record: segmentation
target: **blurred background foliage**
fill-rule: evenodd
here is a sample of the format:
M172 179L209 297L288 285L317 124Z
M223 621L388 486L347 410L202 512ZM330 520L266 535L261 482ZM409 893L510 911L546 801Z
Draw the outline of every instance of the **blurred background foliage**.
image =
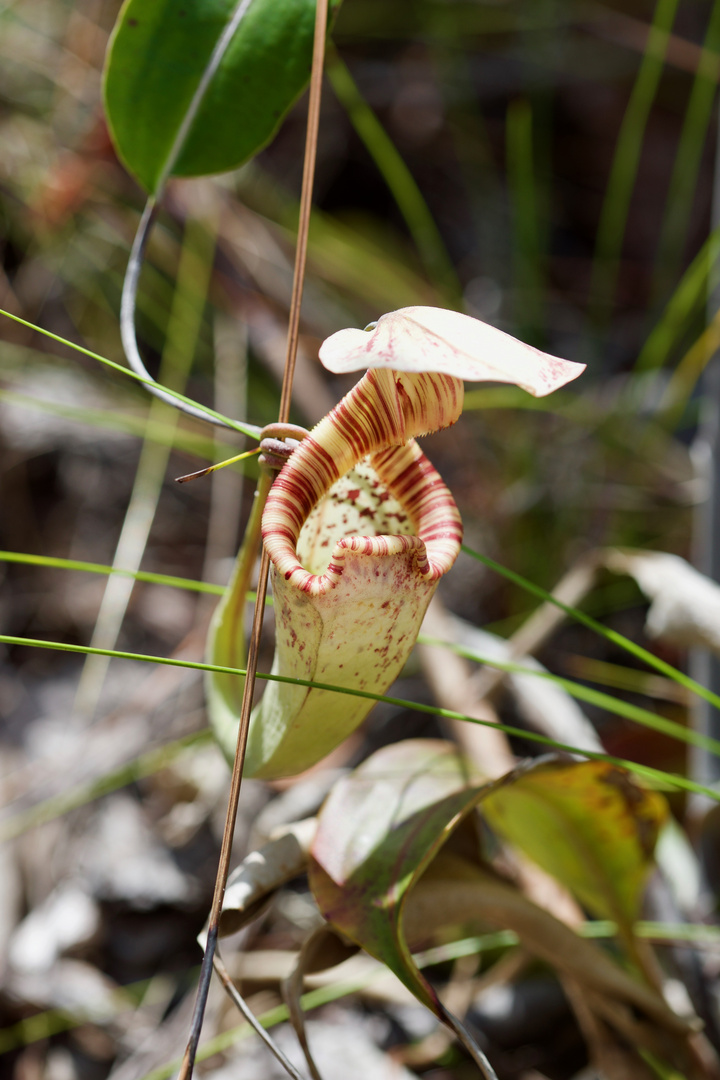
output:
M569 389L540 402L506 386L471 389L462 422L428 441L427 452L451 486L464 518L467 542L547 588L590 548L623 545L691 555L694 509L702 495L691 455L702 401L701 376L719 341L718 321L707 321L706 299L720 242L712 232L717 83L720 76L720 4L706 0L344 0L334 31L324 98L293 420L310 426L350 385L327 375L316 360L319 341L342 326L364 325L383 312L414 303L458 307L557 355L589 363L586 375ZM238 469L180 487L170 479L242 447L239 439L150 404L141 387L22 326L3 319L0 331L0 442L3 464L0 548L225 583L253 491ZM0 11L0 307L121 364L118 313L124 266L145 198L115 159L102 114L99 92L104 51L119 5L111 0L6 0ZM258 425L275 419L284 353L305 126L304 97L267 150L238 172L206 181L173 181L149 246L139 294L138 331L150 371L198 400ZM164 682L129 661L108 665L16 647L0 680L4 793L18 810L104 775L153 744L194 732L204 725L198 680ZM152 582L106 587L103 577L0 562L4 632L199 658L211 601ZM178 839L174 855L197 886L179 905L171 881L144 896L108 876L97 893L124 944L101 963L104 975L125 982L195 962L191 936L205 917L215 840L207 816L195 828L169 823L178 789L201 781L173 777L140 789L146 814ZM560 634L542 658L553 670L621 688L628 698L685 721L684 695L651 696L624 656L577 627ZM457 614L506 635L535 603L522 591L462 557L444 590L445 603ZM39 829L20 858L17 913L29 912L51 894L80 825ZM585 608L640 640L644 608L633 583L608 576ZM684 768L678 744L615 720L605 736L606 748L664 768ZM120 959L148 910L175 911L180 932L131 962ZM8 1024L57 999L14 985L6 1000ZM87 1036L82 1075L105 1075L116 1050ZM419 721L384 706L375 713L377 730L425 732ZM87 721L99 716L105 741L86 752ZM407 696L431 699L416 670L407 671ZM17 1076L62 1074L27 1071L27 1048L12 1060ZM664 657L682 665L685 657L665 647Z

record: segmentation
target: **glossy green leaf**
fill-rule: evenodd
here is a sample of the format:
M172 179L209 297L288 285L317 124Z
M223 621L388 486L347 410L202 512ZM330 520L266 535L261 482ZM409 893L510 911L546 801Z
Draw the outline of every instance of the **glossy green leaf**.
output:
M314 0L252 0L240 22L201 101L176 160L168 171L167 165L180 128L219 39L239 5L235 0L125 0L113 33L107 55L104 79L105 108L115 148L126 167L150 193L155 194L166 175L195 176L228 171L248 160L271 140L281 121L308 82L311 67L315 12ZM331 0L331 12L336 12L341 0Z
M511 789L501 789L489 796L482 811L494 828L565 885L589 911L601 918L611 918L627 929L638 918L641 898L659 831L667 817L667 805L663 796L640 787L626 772L604 762L569 762L545 763L517 778Z

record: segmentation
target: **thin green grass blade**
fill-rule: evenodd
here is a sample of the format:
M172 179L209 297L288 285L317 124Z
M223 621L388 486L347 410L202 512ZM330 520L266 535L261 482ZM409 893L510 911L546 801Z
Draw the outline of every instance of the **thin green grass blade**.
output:
M92 351L42 328L7 311L0 309L0 315L8 318L52 340L68 347L144 385L156 385L152 379L141 376L122 365L114 362ZM259 439L259 429L251 425L247 425L225 416L210 408L203 406L204 410L210 415L221 420L235 430L249 437ZM194 401L175 391L162 387L169 394L179 400L191 405L197 405Z
M613 305L624 237L631 199L635 184L649 113L658 88L668 42L680 0L658 0L643 57L622 122L606 190L598 228L591 283L591 320L598 331L603 329Z
M451 943L413 955L413 961L420 968L498 949L516 947L520 941L513 931L500 931ZM300 999L301 1010L307 1012L365 988L374 979L386 975L387 969L381 966L378 970L355 980L338 982L306 993ZM242 1024L208 1041L198 1052L197 1061L205 1060L225 1050L250 1034L250 1025ZM667 940L694 941L684 933L697 928L687 926L644 922L635 924L634 930L639 937L654 938L656 926L661 934L664 927L678 932ZM580 936L594 938L613 937L615 928L611 922L584 923L579 930ZM286 1006L279 1006L259 1016L260 1023L269 1028L288 1018ZM179 1060L155 1069L144 1076L141 1080L169 1080L180 1065ZM703 944L710 946L718 943L719 938L716 931ZM712 928L697 927L703 930Z
M543 332L544 317L543 311L544 287L542 267L541 233L537 201L533 143L533 120L531 104L527 100L519 99L510 103L507 111L506 132L508 184L512 202L513 244L515 258L516 296L516 320L520 338L538 343Z
M458 301L462 294L461 286L439 230L427 204L413 176L384 128L362 95L347 67L336 52L331 49L328 55L325 71L337 98L346 111L353 126L368 151L392 195L405 221L425 267L432 281L452 299Z
M720 70L720 3L714 2L711 8L699 64L696 70L675 158L658 246L655 279L655 294L665 292L666 284L674 280L684 252L702 155L712 116Z
M0 550L0 562L30 565L73 571L79 571L104 575L117 575L130 577L138 581L161 585L220 596L225 592L225 586L147 571L134 570L106 565L62 558ZM254 594L248 593L248 599L254 599Z
M663 365L682 334L690 318L706 301L709 278L720 256L720 226L711 232L683 276L671 298L666 305L658 322L648 337L636 361L635 371L640 372L655 370Z
M585 613L558 600L546 590L492 559L463 545L463 552L495 571L524 590L557 607L569 616L643 661L716 707L720 709L720 696L707 689L690 677L654 655L621 634L604 626Z
M701 794L720 802L720 792L683 777L611 755L587 750L555 740L532 731L494 722L481 720L455 711L391 696L314 681L257 672L257 678L264 681L281 682L329 691L343 695L350 695L452 720L459 720L494 728L543 746L620 766L638 775L653 785ZM244 677L247 672L243 669L209 664L198 661L182 660L116 650L93 649L88 646L1 634L0 643L12 645L60 651L83 655L94 654L140 662L161 664L190 670L207 671Z
M536 675L563 686L572 696L667 734L681 741L702 747L713 753L720 754L720 742L685 728L681 725L600 691L595 691L581 684L549 672L539 672L514 663L488 659L459 645L419 634L418 642L447 648L476 662L517 674ZM172 576L59 558L4 551L0 550L0 561L108 575L116 574L151 583L220 596L226 591L223 586ZM643 692L642 687L636 683L629 684L627 679L621 683L612 683L622 688ZM631 669L619 668L626 676L643 675ZM252 602L256 594L248 592L248 602ZM568 608L570 614L578 610ZM270 596L266 603L273 604Z
M516 947L519 943L519 937L512 931L500 931L461 939L428 949L413 955L413 961L421 969L463 958ZM53 1034L73 1029L87 1022L87 1018L56 1010L46 1010L0 1031L0 1053L39 1041ZM716 947L720 942L720 930L710 926L643 921L635 924L633 929L636 936L658 942L682 942L695 947ZM308 1011L352 993L363 990L376 979L386 976L388 970L380 966L353 980L341 980L305 994L301 1001L303 1010ZM617 934L616 924L606 920L583 923L577 930L580 936L595 940L610 939ZM143 980L118 989L119 1013L128 995L135 996L144 991L152 980ZM280 1006L263 1014L258 1018L264 1026L270 1027L286 1018L275 1019L284 1007ZM147 1075L144 1080L171 1075L172 1067L169 1063ZM219 1051L211 1039L200 1052L197 1059L202 1060ZM235 1043L251 1033L248 1025L239 1025L231 1030L236 1034ZM197 968L181 974L189 979L197 972Z
M184 389L190 373L201 329L214 258L218 221L208 216L204 219L188 218L183 238L176 283L159 374L159 382L178 390ZM166 477L171 447L144 438L131 493L112 564L138 570L143 558ZM115 648L134 586L133 578L110 575L106 582L91 641L94 647ZM91 719L98 708L109 662L108 658L88 656L75 692L74 712ZM174 432L179 426L178 411L154 397L149 408L149 423L166 423Z
M471 649L421 634L417 640L424 644L445 648L472 661L514 674L535 676L560 686L573 698L595 705L614 715L620 716L685 743L704 749L713 754L720 756L720 741L687 728L680 724L606 693L585 686L574 681L547 671L539 671L514 662L487 658Z

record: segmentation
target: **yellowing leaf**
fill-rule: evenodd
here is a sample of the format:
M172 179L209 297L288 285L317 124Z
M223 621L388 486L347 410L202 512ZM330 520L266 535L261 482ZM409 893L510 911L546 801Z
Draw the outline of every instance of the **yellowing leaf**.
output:
M586 908L598 917L613 919L627 930L638 917L642 891L650 868L657 836L667 816L667 804L662 796L639 787L627 773L605 762L564 762L542 764L517 778L511 789L500 789L485 800L482 811L494 828L570 889Z

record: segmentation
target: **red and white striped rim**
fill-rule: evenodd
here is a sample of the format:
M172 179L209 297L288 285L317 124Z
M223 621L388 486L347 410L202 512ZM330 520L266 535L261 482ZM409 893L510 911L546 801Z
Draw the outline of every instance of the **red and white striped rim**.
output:
M454 499L436 471L412 438L451 425L462 409L462 384L451 376L396 373L389 371L370 371L300 444L273 484L263 516L263 540L276 571L302 591L315 595L335 586L342 575L345 554L351 550L379 556L415 550L417 573L426 578L438 579L454 564L462 538L462 525ZM296 547L300 531L311 510L341 476L369 454L375 471L412 520L416 535L348 537L337 543L326 573L314 576L298 562Z

